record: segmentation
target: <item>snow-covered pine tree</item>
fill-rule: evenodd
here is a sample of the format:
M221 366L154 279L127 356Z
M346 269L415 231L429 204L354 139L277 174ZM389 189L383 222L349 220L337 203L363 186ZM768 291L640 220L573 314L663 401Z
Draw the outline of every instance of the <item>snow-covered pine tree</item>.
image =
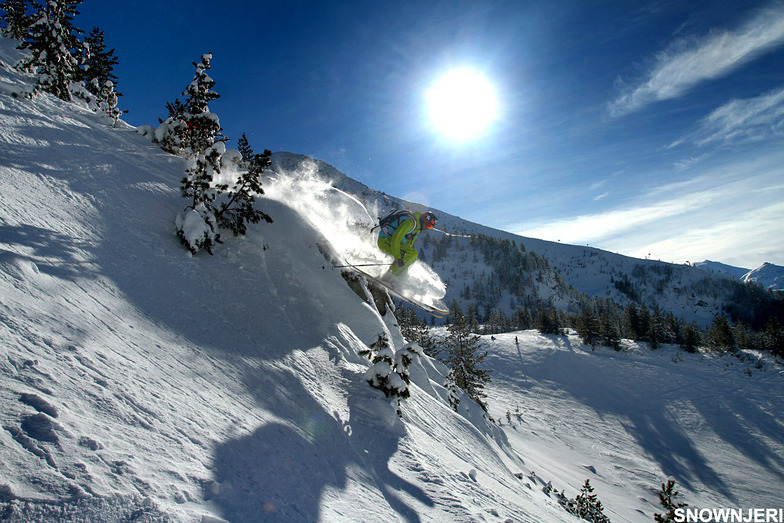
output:
M486 411L487 407L485 400L484 385L490 381L490 370L480 368L488 352L481 354L480 337L471 333L467 319L458 305L454 302L448 328L448 334L444 342L444 362L450 369L450 380Z
M107 50L104 41L104 32L94 26L89 35L85 38L82 77L86 89L92 96L91 104L95 110L101 111L117 120L122 113L117 107L118 99L122 94L116 91L117 79L113 72L114 66L118 64L114 49Z
M657 513L653 515L656 523L671 523L675 521L675 510L679 508L687 507L688 504L679 502L675 498L679 495L678 491L674 490L675 484L675 480L669 477L667 483L662 483L659 495L660 503L666 512L662 514Z
M201 61L192 63L197 68L194 78L182 95L188 95L185 102L186 112L183 116L187 131L183 145L185 151L195 163L186 170L186 175L180 183L183 196L192 199L192 208L201 203L212 203L218 194L212 184L214 175L220 173L220 161L225 149L226 138L220 134L222 129L217 115L210 112L208 104L221 96L212 89L216 83L206 72L211 66L212 53L206 53L201 56Z
M454 372L450 369L445 381L444 386L448 393L448 401L452 409L457 413L460 402L460 396L459 389L455 383Z
M166 106L168 113L168 117L164 120L159 119L159 127L155 130L154 141L160 144L161 148L165 151L177 155L183 153L184 143L188 128L184 118L187 110L186 104L176 98L173 102L167 102Z
M410 397L408 367L412 363L414 355L423 355L421 348L414 343L409 343L397 352L393 350L386 335L382 333L378 337L376 341L359 354L368 357L373 365L364 373L363 378L373 387L383 391L386 397L397 399L396 411L400 413L400 400Z
M33 16L33 21L20 48L30 50L30 55L23 59L15 66L17 70L33 73L38 76L37 84L29 95L31 97L36 95L41 91L49 92L61 99L68 101L72 99L70 85L79 79L80 73L78 57L82 54L83 45L76 37L83 32L73 26L73 17L78 14L76 7L82 0L46 0Z
M181 101L177 98L172 102L167 102L166 106L168 113L169 118L183 119L186 111L186 105ZM159 119L159 123L163 123L163 121Z
M115 49L107 50L104 40L104 32L97 27L93 27L89 34L85 38L85 52L83 78L88 90L95 95L99 95L101 87L107 80L112 82L116 88L118 78L113 74L114 66L118 64L118 59L115 55ZM118 92L117 96L122 96Z
M115 91L113 81L107 80L101 88L97 110L102 112L111 117L116 125L123 111L118 108L118 97L120 94Z
M4 11L2 18L6 25L0 30L0 34L9 38L20 40L24 39L33 20L27 13L29 3L28 0L5 0L0 6L0 10Z
M194 62L196 72L193 80L182 94L187 95L185 105L186 111L182 118L185 129L182 145L183 152L189 156L190 163L181 182L182 197L191 198L191 203L184 212L179 214L175 223L177 236L192 253L204 248L211 254L214 243L221 243L213 204L220 189L213 186L214 176L220 173L221 158L225 151L226 138L219 134L222 130L218 116L210 112L208 104L221 96L211 89L215 83L206 72L210 67L212 53L205 53L199 62Z
M609 518L604 515L602 503L598 500L598 496L593 493L594 490L590 483L589 479L586 479L584 484L575 500L573 507L573 514L582 519L594 523L610 523Z
M410 384L410 376L409 367L414 360L414 356L424 356L424 350L415 342L411 342L406 345L395 353L394 367L395 371L399 374L408 387ZM400 396L406 398L410 396L410 390L407 386L405 394Z
M244 132L238 143L238 149L242 156L242 165L246 170L231 187L223 186L217 188L222 192L226 192L227 201L221 202L216 213L216 218L219 226L229 229L236 235L244 235L247 231L246 223L258 223L263 219L268 223L272 223L272 218L260 210L254 208L255 196L264 194L260 178L262 173L271 163L271 150L265 150L263 154L256 154L249 144Z

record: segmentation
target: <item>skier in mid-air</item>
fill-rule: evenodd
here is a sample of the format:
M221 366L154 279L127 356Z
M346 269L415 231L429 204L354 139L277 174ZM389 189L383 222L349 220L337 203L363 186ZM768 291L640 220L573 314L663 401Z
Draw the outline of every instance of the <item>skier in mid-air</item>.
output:
M387 274L398 275L404 272L418 257L418 253L413 246L420 233L424 229L434 229L436 218L433 213L429 211L422 213L403 210L393 212L381 219L379 226L380 230L377 244L381 251L392 256L394 261Z

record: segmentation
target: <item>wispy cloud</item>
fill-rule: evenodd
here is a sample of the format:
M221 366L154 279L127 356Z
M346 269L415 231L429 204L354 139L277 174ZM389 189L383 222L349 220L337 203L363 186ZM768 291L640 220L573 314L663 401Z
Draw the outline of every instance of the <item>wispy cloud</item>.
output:
M701 82L726 75L738 67L765 52L784 43L784 5L777 5L762 11L734 31L717 31L700 38L679 39L655 57L654 64L640 83L628 89L617 99L609 104L609 111L612 116L620 116L636 111L649 104L662 100L678 97Z
M700 121L698 130L692 135L692 140L699 145L703 145L713 142L735 143L761 140L769 138L775 135L784 135L784 87L754 98L733 100L717 109Z
M589 245L638 257L646 257L650 252L653 257L675 262L694 261L710 258L753 268L765 261L781 264L784 260L784 247L781 243L781 225L784 221L784 187L780 182L784 173L779 154L756 158L745 156L733 164L714 167L689 180L653 189L621 208L516 228L520 235L579 245Z
M753 270L765 261L781 264L784 259L784 250L779 243L780 231L769 225L780 222L784 216L784 202L770 201L764 205L734 213L731 220L707 221L699 221L694 226L673 228L668 234L651 237L637 238L637 242L623 244L624 253L637 257L644 257L649 253L656 258L671 262L700 261L707 259L716 260ZM613 242L609 249L620 249L618 242Z
M702 193L696 192L676 198L646 204L626 209L616 209L599 213L583 215L556 221L523 230L518 233L523 236L555 240L559 240L566 243L589 244L599 246L616 237L628 235L649 225L665 219L670 219L701 207L716 198L711 192L706 191Z

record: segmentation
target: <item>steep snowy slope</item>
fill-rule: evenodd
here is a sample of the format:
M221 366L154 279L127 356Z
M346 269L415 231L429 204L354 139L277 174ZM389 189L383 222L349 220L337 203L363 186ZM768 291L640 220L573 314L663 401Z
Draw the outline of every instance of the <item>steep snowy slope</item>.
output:
M113 128L103 118L45 95L29 101L0 93L0 297L0 405L0 463L0 515L10 521L214 521L217 517L232 521L562 521L565 513L551 500L514 475L524 466L497 429L470 409L457 416L449 407L443 387L444 368L427 358L412 363L412 393L399 419L388 399L361 379L370 362L357 354L385 333L396 350L404 345L396 327L353 292L320 253L321 236L289 202L265 200L264 208L276 222L253 228L246 238L227 237L214 256L189 256L173 235L173 216L185 205L177 187L185 162L164 153L127 127ZM27 80L13 71L0 69L5 94Z

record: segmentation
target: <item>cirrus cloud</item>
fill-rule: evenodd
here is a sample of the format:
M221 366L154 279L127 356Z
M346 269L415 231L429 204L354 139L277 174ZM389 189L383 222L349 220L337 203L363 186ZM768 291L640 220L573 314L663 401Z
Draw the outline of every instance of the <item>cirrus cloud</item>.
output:
M678 97L701 82L726 75L747 62L784 43L784 5L778 4L760 12L734 31L716 31L701 38L679 39L655 57L654 63L641 82L628 89L614 101L609 104L609 113L616 117L634 112L654 102Z

